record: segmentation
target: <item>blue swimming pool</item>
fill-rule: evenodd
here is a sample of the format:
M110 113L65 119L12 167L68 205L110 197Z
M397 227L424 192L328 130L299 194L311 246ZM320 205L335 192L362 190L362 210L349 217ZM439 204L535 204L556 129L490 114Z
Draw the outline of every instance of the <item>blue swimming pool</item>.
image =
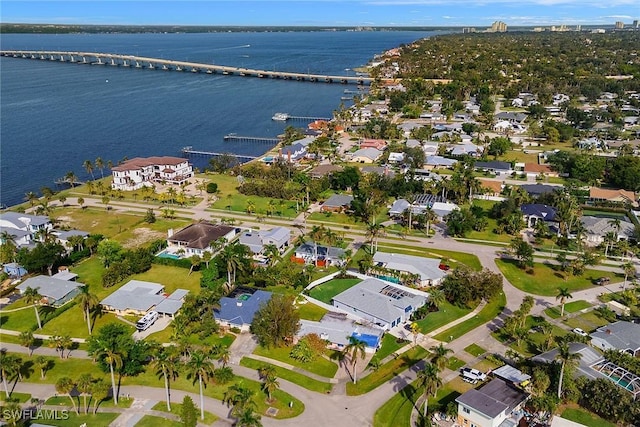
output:
M377 348L379 344L379 337L374 335L366 334L362 334L355 332L351 335L357 339L364 342L369 347L373 348Z
M398 278L390 276L378 275L376 277L382 280L397 284L400 284L400 280Z
M178 259L180 259L180 256L163 251L157 255L156 256L160 258Z

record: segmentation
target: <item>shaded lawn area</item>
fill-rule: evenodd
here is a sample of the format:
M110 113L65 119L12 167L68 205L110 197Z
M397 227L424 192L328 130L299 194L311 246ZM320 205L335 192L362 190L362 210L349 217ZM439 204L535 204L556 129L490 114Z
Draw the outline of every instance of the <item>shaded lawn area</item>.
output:
M176 421L156 416L148 415L144 415L135 425L135 427L180 427L184 425L180 421ZM205 420L208 413L205 411ZM198 414L198 421L200 419ZM173 403L172 405L172 411L173 409ZM199 414L199 408L197 413ZM165 410L166 412L166 405Z
M568 313L573 313L592 306L591 304L583 300L578 300L565 303L564 311L566 315ZM547 308L543 312L553 319L561 318L561 306L553 306L555 307Z
M312 321L317 321L321 320L324 315L329 311L317 305L313 304L309 302L302 304L297 304L298 311L300 318Z
M364 394L369 392L381 385L415 364L429 355L429 351L420 346L416 346L400 355L396 358L386 363L368 375L359 379L357 383L349 382L346 386L347 395L352 396Z
M50 215L50 219L59 221L63 225L67 225L72 228L89 232L93 234L101 234L106 237L121 240L118 235L127 230L131 229L143 220L143 216L127 213L118 213L94 207L90 208L81 209L75 208L67 208L55 209ZM91 196L96 197L100 198L100 196Z
M293 371L271 364L246 357L243 357L240 362L240 365L257 370L263 367L268 366L273 367L277 377L278 377L291 382L309 390L320 393L329 393L332 388L332 384L327 382L318 381L303 374Z
M104 380L110 383L110 379L108 374L102 372L97 364L88 359L73 358L73 350L69 359L61 359L57 357L44 356L50 361L51 368L46 371L45 379L40 379L40 369L36 366L34 362L36 355L30 357L26 354L22 353L7 353L13 354L21 358L26 365L24 372L25 373L23 382L41 384L55 384L60 378L72 376L72 378L77 378L84 374L91 374L95 378Z
M591 311L570 318L563 321L571 328L580 328L587 332L593 331L597 328L608 324L610 322L605 319L601 317L595 311Z
M540 353L544 351L543 347L545 339L544 335L535 328L544 322L544 318L540 316L534 316L528 315L525 320L525 328L530 331L526 338L522 340L519 344L515 341L514 341L500 330L492 332L492 336L503 343L509 345L509 347L526 356L532 356ZM567 335L567 331L555 325L552 325L553 336L557 338Z
M486 352L486 350L478 345L474 343L466 347L464 350L465 351L473 356L477 357L480 356Z
M496 259L496 263L509 282L522 291L536 295L549 296L556 296L559 288L568 288L569 292L578 291L591 288L594 280L604 275L611 275L611 273L598 270L585 269L583 276L568 276L566 281L563 273L555 270L555 266L548 264L535 263L533 269L533 274L530 274L519 268L514 260L510 260Z
M398 338L390 334L386 333L382 338L381 345L378 351L374 354L369 363L370 366L374 361L380 362L388 356L409 343L409 341Z
M118 399L118 405L116 405L111 397L109 397L100 402L98 409L99 412L101 408L107 407L111 408L115 407L124 408L130 408L134 400L133 398L122 397ZM70 406L70 400L68 396L62 395L48 398L45 403L46 405L65 406ZM74 396L74 400L78 408L83 412L84 398L80 396ZM91 398L91 396L87 396L87 404L91 412L94 403Z
M76 427L80 425L103 426L109 426L121 413L103 413L99 412L96 414L83 414L77 415L72 410L68 412L68 419L64 420L60 419L47 419L46 422L48 426L65 427Z
M315 287L309 291L309 295L314 298L327 304L330 304L333 297L361 282L361 279L353 278L346 278L344 279L333 279L320 285Z
M338 368L338 365L322 357L318 357L312 363L304 363L290 357L291 347L273 348L269 349L259 346L255 349L254 354L280 361L312 373L329 378L333 378Z
M161 401L152 407L152 410L155 410L170 413L179 417L181 416L182 407L182 403L177 403L171 402L171 412L167 411L166 401ZM198 422L203 422L207 425L213 424L218 418L217 416L205 410L204 415L204 421L201 420L200 415L199 400L198 403L194 402L196 405L198 417ZM150 425L150 427L154 427L154 425ZM179 422L178 425L182 425ZM137 427L140 424L136 424Z
M446 301L440 305L438 312L429 312L425 318L416 322L424 335L446 325L451 322L467 314L473 310L471 309L458 307Z
M25 403L31 400L32 395L27 393L11 392L10 393L10 398L15 401L19 403ZM0 402L5 402L6 400L6 395L4 392L0 393Z
M473 269L478 271L482 269L482 266L477 256L473 254L446 250L426 248L419 248L401 245L394 245L385 243L377 245L379 250L385 252L389 252L432 258L445 258L451 261L463 264ZM450 266L455 267L455 265Z
M584 409L577 407L572 407L564 410L561 415L562 417L567 419L584 425L590 427L614 427L617 425L610 422Z
M452 338L456 339L478 327L496 318L503 310L506 305L506 297L504 293L501 294L485 305L485 307L477 314L473 317L457 325L450 328L435 336L434 338L441 341L446 341Z

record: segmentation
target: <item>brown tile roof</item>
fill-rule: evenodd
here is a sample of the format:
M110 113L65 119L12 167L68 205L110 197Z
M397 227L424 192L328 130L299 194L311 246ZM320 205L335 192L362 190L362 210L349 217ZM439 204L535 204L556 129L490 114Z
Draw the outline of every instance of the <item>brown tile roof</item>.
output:
M495 193L500 193L502 190L502 183L499 181L489 180L483 179L479 179L480 184L482 188L485 188L490 190L494 192Z
M156 156L154 157L142 158L138 157L128 160L119 165L113 167L112 170L115 171L121 171L134 170L149 166L156 165L178 165L185 162L186 159L177 157L163 156Z
M310 171L310 175L318 177L326 175L330 173L338 171L342 171L343 167L339 165L327 164L323 164L325 165L320 165Z
M613 201L623 201L627 200L630 202L636 202L636 196L634 192L629 191L621 189L604 189L597 187L590 187L590 199L601 199Z
M187 247L198 249L204 249L210 246L211 243L226 235L234 229L234 227L218 225L203 221L188 226L177 232L172 236L168 238L169 241L187 243Z
M524 167L524 171L527 172L542 173L540 172L547 173L551 173L553 172L549 165L544 165L532 163L525 163Z

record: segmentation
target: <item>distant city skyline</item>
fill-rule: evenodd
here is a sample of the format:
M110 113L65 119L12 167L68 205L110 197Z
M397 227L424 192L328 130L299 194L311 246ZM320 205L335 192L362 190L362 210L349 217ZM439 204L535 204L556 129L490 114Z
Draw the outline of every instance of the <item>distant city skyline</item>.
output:
M116 0L90 1L59 1L3 0L0 12L0 20L4 23L28 23L116 25L169 25L256 26L470 26L482 29L490 26L495 21L504 21L508 26L581 25L613 25L617 22L631 23L640 16L640 8L636 0L612 0L604 2L600 0L347 0L207 0L185 1L167 0L163 1L147 0L136 1Z

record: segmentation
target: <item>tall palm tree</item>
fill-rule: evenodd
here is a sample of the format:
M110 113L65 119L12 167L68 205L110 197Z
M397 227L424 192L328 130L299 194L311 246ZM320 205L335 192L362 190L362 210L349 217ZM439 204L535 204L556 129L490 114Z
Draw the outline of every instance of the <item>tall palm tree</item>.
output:
M572 294L569 292L568 288L564 287L566 288L558 288L558 293L556 296L556 300L560 300L561 306L561 317L565 316L564 315L564 311L565 305L567 299L573 298Z
M281 258L280 253L276 245L272 244L267 244L269 245L265 245L264 249L263 254L268 260L269 261L269 265L272 266L276 264Z
M216 350L215 354L219 363L221 363L223 367L226 367L229 362L231 357L231 353L228 346L222 345Z
M81 375L78 379L76 386L77 389L83 397L83 401L84 401L83 405L84 413L87 414L88 412L87 396L91 394L91 389L93 385L94 379L90 373L86 373Z
M72 379L68 377L62 377L56 382L55 387L57 393L64 394L68 396L72 403L75 412L79 415L78 407L76 407L75 400L71 394L74 389L76 385Z
M65 174L65 179L70 185L73 188L77 180L77 177L73 171L70 171Z
M38 198L37 194L32 191L29 192L25 194L25 198L29 203L31 207L33 207L35 203L35 202Z
M105 164L102 158L101 157L97 157L95 161L95 164L96 168L100 169L102 179L103 177L104 179L104 170Z
M51 368L51 361L45 357L43 356L37 356L34 362L35 364L40 370L41 375L41 379L45 379L46 375L46 371Z
M262 390L266 392L268 397L268 401L271 402L272 400L272 396L273 392L279 389L280 385L275 375L268 375L263 377Z
M84 319L87 322L88 332L90 336L92 332L91 318L90 313L99 303L98 297L95 294L91 293L88 286L83 286L80 293L77 296L79 304L82 310Z
M212 377L214 369L213 364L204 352L197 350L192 353L190 359L187 363L186 367L188 373L186 378L193 378L193 383L197 380L199 384L201 419L204 420L204 407L203 382L207 381Z
M248 407L241 411L238 415L235 425L237 427L262 427L261 418L259 414L255 412L253 408Z
M361 359L365 359L365 353L366 343L353 336L348 337L349 342L346 347L345 345L344 352L348 355L351 362L353 371L352 375L354 384L356 383L357 379L356 370L357 372L357 365L358 355Z
M8 387L8 380L12 378L18 374L22 366L22 359L14 355L8 354L5 349L0 349L0 374L2 378L4 388L7 400L9 399L10 393Z
M7 231L2 231L0 234L0 241L2 249L2 257L0 260L0 262L5 263L11 262L15 261L15 257L17 253L17 245L14 236Z
M632 276L636 274L636 269L633 263L628 261L621 266L624 272L625 276L624 282L623 285L623 290L626 289L627 281L629 276Z
M446 297L444 292L440 289L438 288L434 288L429 291L429 302L433 307L438 308L446 301Z
M424 399L423 420L427 420L428 402L428 398L430 395L435 397L438 389L442 385L442 381L439 376L440 370L433 364L427 363L424 369L418 372L417 376L418 382L418 387L423 387L424 389L423 393Z
M248 408L253 410L255 407L255 402L253 399L254 392L240 383L238 383L229 387L223 396L223 403L225 403L232 406L231 412L233 416L237 417Z
M378 240L384 232L384 226L381 224L371 223L367 225L366 232L365 236L370 243L373 254L378 250Z
M116 385L114 371L114 365L116 369L120 369L123 365L123 353L116 349L108 348L104 348L99 350L98 350L94 356L97 357L104 356L105 363L109 364L112 387L112 392L115 404L118 405L118 398L117 400L118 392Z
M97 412L98 406L102 401L108 397L109 389L109 385L102 380L93 383L91 389L92 398L94 402L93 407L93 411L94 415Z
M561 366L557 396L559 400L561 398L563 381L564 372L566 366L573 366L579 361L581 357L581 353L571 353L568 342L563 341L559 343L558 349L558 353L555 358L561 363Z
M31 356L33 352L33 348L35 341L34 334L30 331L25 331L21 333L20 333L19 337L21 345L28 348L29 352L29 356Z
M91 175L93 181L94 179L95 181L94 173L93 175L94 166L92 161L90 160L86 160L83 162L83 166L86 171Z
M23 293L24 298L27 305L34 304L34 309L36 316L38 326L38 330L42 328L41 320L39 314L38 308L40 303L43 298L41 294L39 294L38 289L40 288L35 288L27 287Z
M180 363L178 355L175 352L172 347L161 347L156 354L151 363L156 372L156 376L164 377L167 407L167 411L171 413L170 398L170 381L176 379L180 373L178 369Z
M452 350L444 347L442 343L437 346L433 346L429 348L434 354L430 362L437 367L439 371L443 370L447 363L448 359L447 355L454 352Z
M202 263L202 259L199 255L195 254L189 258L191 265L188 275L190 275L192 272L194 268L198 267Z

